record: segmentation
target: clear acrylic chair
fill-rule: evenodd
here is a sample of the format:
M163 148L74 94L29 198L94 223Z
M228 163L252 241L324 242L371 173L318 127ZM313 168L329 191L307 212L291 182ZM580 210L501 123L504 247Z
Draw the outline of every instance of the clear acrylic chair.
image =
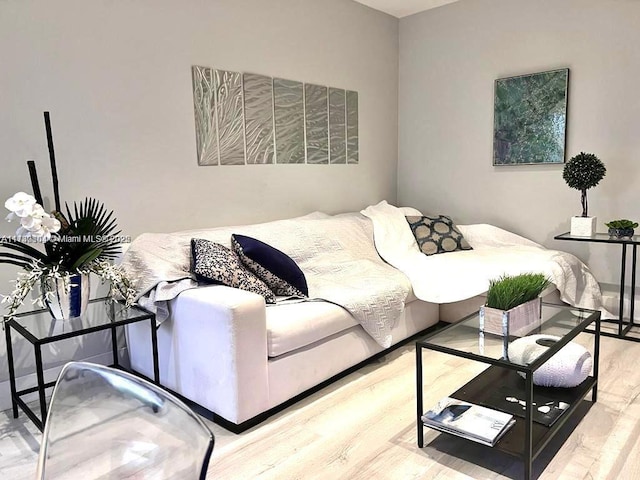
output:
M214 443L213 435L203 422L179 399L147 381L120 370L84 362L70 362L63 368L55 385L49 408L39 455L37 479L75 480L110 479L140 479L177 480L204 479Z

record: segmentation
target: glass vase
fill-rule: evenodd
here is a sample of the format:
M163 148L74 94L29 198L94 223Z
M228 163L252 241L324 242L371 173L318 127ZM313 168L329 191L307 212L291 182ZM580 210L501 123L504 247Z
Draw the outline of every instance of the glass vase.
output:
M51 314L55 319L62 320L66 320L82 316L88 306L90 294L90 278L89 274L72 274L62 278L48 279L44 287L45 292L51 292L44 297L44 301Z

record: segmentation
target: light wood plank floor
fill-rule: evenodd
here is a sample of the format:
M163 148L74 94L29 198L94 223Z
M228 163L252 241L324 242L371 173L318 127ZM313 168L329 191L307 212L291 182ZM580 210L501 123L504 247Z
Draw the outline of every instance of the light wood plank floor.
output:
M307 398L241 435L234 435L208 422L217 437L208 477L214 479L470 479L518 479L523 477L521 462L482 446L425 429L426 447L420 450L416 444L415 415L415 351L411 343ZM570 421L534 463L535 475L542 479L640 479L640 344L602 337L598 402L574 421ZM0 478L14 480L33 479L40 436L23 414L15 421L9 411L0 413ZM425 404L430 404L447 395L478 373L483 365L429 351L425 356Z

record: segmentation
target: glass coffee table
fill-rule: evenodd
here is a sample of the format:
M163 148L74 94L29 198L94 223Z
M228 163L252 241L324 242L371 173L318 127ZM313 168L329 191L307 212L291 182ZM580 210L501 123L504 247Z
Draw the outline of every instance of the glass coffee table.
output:
M515 414L516 422L493 447L487 447L522 459L524 463L525 479L530 479L533 461L563 425L581 405L590 403L585 397L591 391L591 402L596 402L597 391L600 330L600 312L543 303L541 321L528 335L541 334L557 336L559 340L549 348L531 364L519 364L508 359L509 344L519 337L505 337L486 333L480 334L480 316L477 312L416 342L417 406L417 435L419 448L424 446L424 425L420 417L425 413L423 375L423 350L431 350L488 364L488 368L449 396L455 399ZM592 373L579 385L573 388L550 388L533 386L533 373L562 348L595 322L592 357L593 361ZM560 415L549 426L535 406L549 404L550 399L563 407ZM508 402L515 401L524 407L524 411L509 410ZM440 398L432 399L434 405Z

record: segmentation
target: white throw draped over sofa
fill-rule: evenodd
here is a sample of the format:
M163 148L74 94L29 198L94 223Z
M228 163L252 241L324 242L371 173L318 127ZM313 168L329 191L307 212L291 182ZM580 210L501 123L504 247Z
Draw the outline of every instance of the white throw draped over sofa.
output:
M490 279L506 274L543 271L552 280L562 301L576 306L599 309L601 305L600 288L586 266L568 253L550 250L517 235L489 225L457 226L473 249L430 255L422 254L405 217L422 215L416 209L395 207L384 202L359 212L332 216L320 213L262 224L162 234L143 234L132 243L122 263L138 279L142 306L156 313L161 384L213 413L214 418L232 431L241 431L257 423L291 399L440 321L455 321L479 308ZM307 278L309 298L305 300L280 300L274 305L267 305L261 295L225 285L198 285L191 272L191 238L205 239L229 247L232 234L248 235L282 251L295 261ZM142 322L127 326L127 338L132 368L151 377L153 369L148 323Z

